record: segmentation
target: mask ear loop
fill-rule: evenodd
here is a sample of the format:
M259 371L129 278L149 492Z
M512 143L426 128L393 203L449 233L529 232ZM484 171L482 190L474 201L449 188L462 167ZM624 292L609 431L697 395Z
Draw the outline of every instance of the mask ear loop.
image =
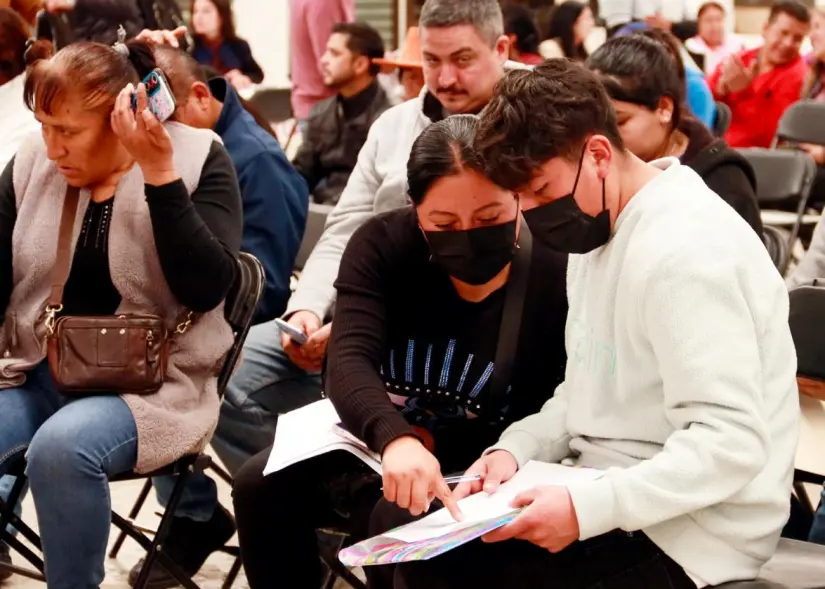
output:
M583 159L586 152L587 144L587 139L582 148L576 176L571 194L569 195L574 198L583 165Z

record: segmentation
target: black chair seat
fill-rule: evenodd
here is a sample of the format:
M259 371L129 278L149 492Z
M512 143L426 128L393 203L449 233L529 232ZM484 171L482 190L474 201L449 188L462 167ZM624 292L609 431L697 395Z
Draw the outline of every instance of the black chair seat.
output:
M825 546L792 540L781 539L776 554L764 567L759 579L753 581L729 583L720 586L716 589L825 589Z

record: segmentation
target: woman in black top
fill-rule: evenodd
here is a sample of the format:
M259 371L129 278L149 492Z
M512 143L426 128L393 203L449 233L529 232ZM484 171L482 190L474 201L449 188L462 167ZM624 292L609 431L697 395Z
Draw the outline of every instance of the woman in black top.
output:
M370 509L382 495L418 516L435 497L450 500L441 474L461 472L512 422L539 408L563 378L565 362L564 329L566 318L566 256L534 243L514 366L502 403L489 403L490 385L509 274L520 224L518 200L512 193L497 187L480 174L481 164L471 148L475 116L453 116L427 128L414 143L408 166L409 193L414 205L373 217L354 234L343 257L336 286L339 291L329 350L325 389L347 428L382 456L383 481L373 480L361 487L355 538L363 537ZM336 509L328 494L336 479L361 467L350 455L328 455L289 467L265 478L261 475L268 451L250 460L236 476L234 500L243 560L251 587L274 587L285 578L294 589L317 588L320 574L314 528L329 525ZM370 571L372 586L381 583Z
M192 0L190 7L192 16L191 21L194 43L193 56L199 63L212 68L228 79L237 90L243 90L261 82L264 76L263 70L253 57L249 43L237 36L230 0Z
M685 96L684 83L679 77L670 54L657 40L641 35L612 38L596 51L587 61L587 66L598 74L612 100L616 113L620 132L627 148L635 155L645 161L671 156L676 157L699 174L708 186L737 211L761 237L763 229L755 193L755 175L750 165L742 155L728 147L724 141L713 137L701 122L691 116L684 105Z

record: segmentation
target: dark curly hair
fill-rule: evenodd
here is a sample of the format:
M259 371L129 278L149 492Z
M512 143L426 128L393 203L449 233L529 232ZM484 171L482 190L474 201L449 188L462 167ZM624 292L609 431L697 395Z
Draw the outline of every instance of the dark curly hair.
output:
M551 59L531 70L514 70L507 73L497 86L490 102L480 115L474 146L480 153L485 163L485 175L500 186L515 191L529 183L535 170L551 159L561 157L574 161L579 159L584 142L594 134L604 134L616 149L624 150L611 101L596 75L575 62L561 59Z

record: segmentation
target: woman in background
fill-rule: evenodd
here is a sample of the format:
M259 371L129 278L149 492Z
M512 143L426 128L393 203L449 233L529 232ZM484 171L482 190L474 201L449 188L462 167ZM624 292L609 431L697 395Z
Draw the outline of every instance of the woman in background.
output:
M510 40L509 58L514 61L530 65L537 65L545 59L539 54L539 46L540 34L532 13L528 8L522 5L509 3L504 5L502 9L506 34Z
M755 194L755 178L753 170L743 156L728 147L723 140L714 138L702 124L684 111L684 84L673 67L672 58L661 44L650 38L640 34L610 39L589 58L587 66L598 74L612 100L622 138L629 150L645 162L665 157L677 157L700 175L707 185L727 202L762 236L762 226Z
M261 82L264 76L263 71L252 55L249 44L237 36L230 0L193 0L191 7L191 24L195 45L192 54L199 63L210 66L228 79L237 90L243 90Z
M4 169L27 135L41 128L30 111L25 105L23 99L25 63L24 56L29 35L28 26L17 12L9 8L0 8L0 106L0 136L3 140L0 144L0 170Z
M545 59L563 57L582 62L587 59L588 53L584 43L595 25L593 13L589 5L575 0L569 0L556 6L551 14L546 40L539 45L539 52Z

